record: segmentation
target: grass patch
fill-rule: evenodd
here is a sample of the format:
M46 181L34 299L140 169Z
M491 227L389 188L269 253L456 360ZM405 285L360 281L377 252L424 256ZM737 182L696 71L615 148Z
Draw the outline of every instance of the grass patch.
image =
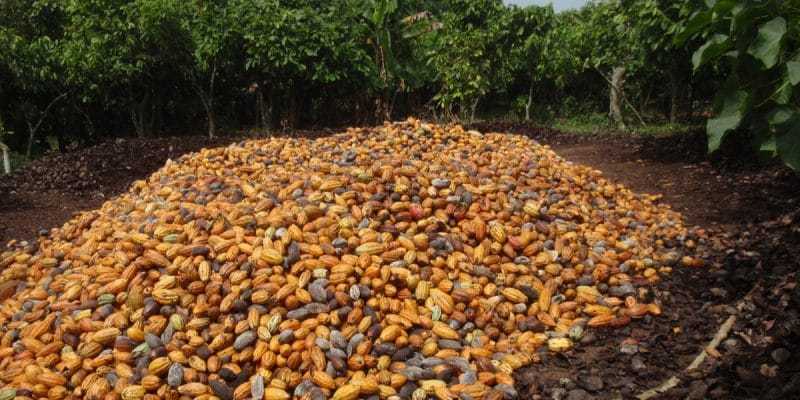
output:
M629 132L642 135L667 135L676 134L699 130L703 130L705 126L701 123L694 124L688 123L661 123L649 124L643 127L638 125L633 127L629 127Z
M610 124L607 115L603 113L591 113L586 114L560 118L556 118L544 125L566 132L580 134L591 134L606 133L626 135L660 136L684 133L700 129L702 129L702 124L657 122L651 122L644 126L634 121L628 121L628 125L626 129L621 129Z
M595 113L590 114L582 114L569 117L554 118L548 125L555 129L571 133L582 134L593 134L618 130L609 124L607 116L603 114Z

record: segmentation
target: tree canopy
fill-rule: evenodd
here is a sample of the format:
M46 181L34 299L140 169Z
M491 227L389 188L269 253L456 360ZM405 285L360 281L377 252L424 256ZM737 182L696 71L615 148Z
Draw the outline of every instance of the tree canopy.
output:
M95 140L100 137L133 134L141 136L204 129L211 137L219 130L258 126L263 129L379 122L411 115L462 120L513 112L520 118L535 120L577 112L609 112L610 118L644 123L697 118L708 109L709 151L714 151L729 138L747 136L762 155L777 156L795 168L800 167L800 119L796 87L800 81L797 2L770 0L594 0L581 9L557 13L550 7L504 5L501 0L311 0L6 0L0 4L0 136L13 148L36 152L45 137L55 137L61 142Z

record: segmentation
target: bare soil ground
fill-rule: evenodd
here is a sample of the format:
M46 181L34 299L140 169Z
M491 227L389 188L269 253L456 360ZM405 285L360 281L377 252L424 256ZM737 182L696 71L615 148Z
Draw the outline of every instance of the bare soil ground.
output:
M710 159L705 155L705 139L701 133L662 137L628 137L616 135L578 136L521 124L489 123L474 125L473 129L528 135L549 146L566 159L591 166L636 191L663 195L663 201L682 213L689 223L711 233L713 253L707 254L708 267L697 269L682 269L656 290L666 312L661 317L644 319L619 330L590 331L576 349L564 355L541 354L542 362L517 372L518 391L523 398L559 399L630 398L676 374L682 383L659 398L703 399L800 398L800 292L795 277L800 265L800 177L777 165L763 165L724 154ZM42 158L10 177L0 177L0 244L13 239L33 241L40 232L61 225L77 211L97 208L103 201L126 190L134 180L146 178L168 159L209 146L224 146L243 137L225 137L211 141L201 137L174 138L117 140L67 153ZM710 341L721 322L733 313L739 317L733 331L706 363L689 375L681 372ZM298 132L293 135L319 136L330 132Z

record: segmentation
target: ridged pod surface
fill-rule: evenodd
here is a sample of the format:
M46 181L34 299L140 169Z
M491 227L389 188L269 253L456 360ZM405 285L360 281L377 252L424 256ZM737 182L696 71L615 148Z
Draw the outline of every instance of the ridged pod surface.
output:
M550 149L522 136L470 132L457 125L439 126L411 120L375 128L355 129L320 139L276 138L249 141L182 156L96 210L82 213L34 244L17 243L0 255L0 397L68 399L243 399L256 396L266 399L454 398L497 399L514 397L512 371L537 361L537 351L569 352L586 330L619 327L661 314L662 308L649 289L678 265L703 265L692 253L698 239L657 196L637 194L604 178L598 171L563 160Z

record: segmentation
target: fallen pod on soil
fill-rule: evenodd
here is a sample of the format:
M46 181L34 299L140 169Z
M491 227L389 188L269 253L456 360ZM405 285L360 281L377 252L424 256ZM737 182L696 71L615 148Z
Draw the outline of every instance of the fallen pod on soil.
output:
M698 265L680 216L648 195L639 195L606 180L596 171L564 161L549 149L523 137L465 131L459 126L435 126L413 120L372 129L351 129L342 134L315 140L277 138L247 142L183 156L95 211L83 213L34 245L18 245L0 256L0 398L171 399L336 399L379 398L498 399L516 397L512 372L537 360L539 351L568 351L587 329L624 326L638 318L662 313L648 288L678 264Z

